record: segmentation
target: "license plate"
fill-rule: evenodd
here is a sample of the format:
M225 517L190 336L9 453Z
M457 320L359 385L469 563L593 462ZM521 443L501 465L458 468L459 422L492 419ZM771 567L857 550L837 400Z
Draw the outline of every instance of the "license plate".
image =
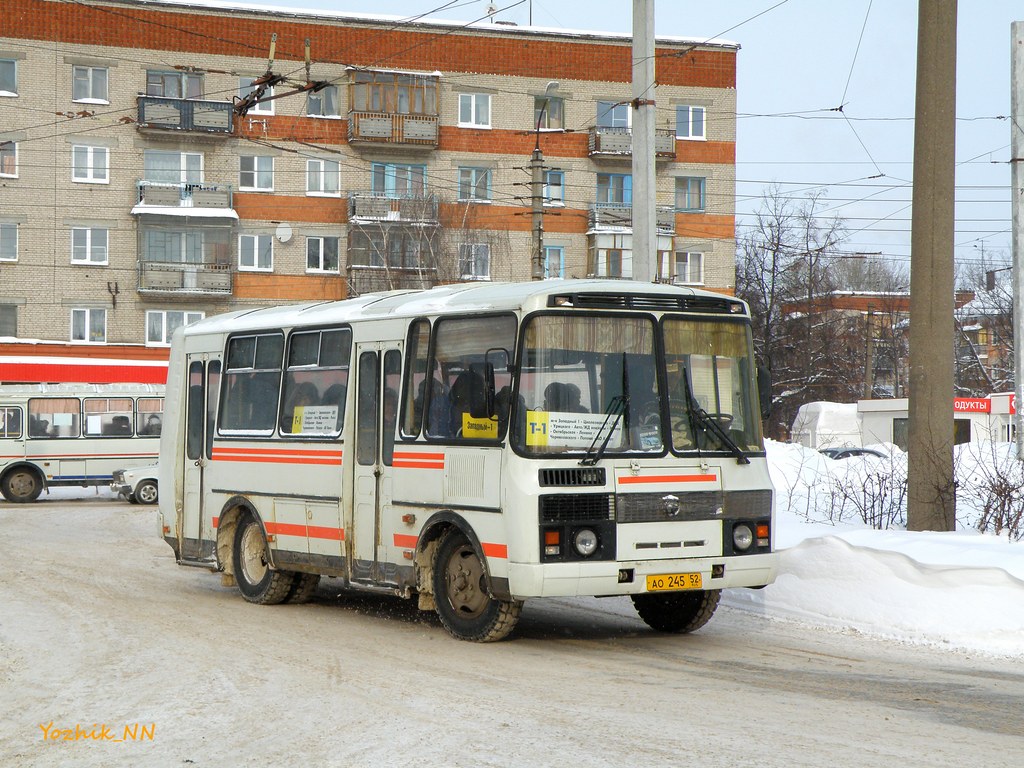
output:
M694 573L682 573L651 575L646 576L646 583L647 591L694 590L702 589L702 576L700 572Z

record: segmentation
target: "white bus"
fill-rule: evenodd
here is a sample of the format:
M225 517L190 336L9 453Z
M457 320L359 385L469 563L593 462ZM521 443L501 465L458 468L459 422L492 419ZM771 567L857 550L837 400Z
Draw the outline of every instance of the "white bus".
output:
M167 415L159 465L161 528L179 563L217 570L251 602L265 604L307 601L322 575L341 579L344 585L417 596L420 609L435 610L452 636L473 641L500 640L512 630L527 597L630 595L642 620L657 630L687 633L710 619L724 587L763 587L775 578L773 495L764 454L748 310L732 297L672 286L619 281L550 280L530 283L478 283L364 296L343 301L235 312L199 321L176 332L170 354Z
M34 501L44 489L61 486L109 486L114 470L151 464L156 461L163 418L164 386L153 384L0 384L0 493L8 502L23 503Z

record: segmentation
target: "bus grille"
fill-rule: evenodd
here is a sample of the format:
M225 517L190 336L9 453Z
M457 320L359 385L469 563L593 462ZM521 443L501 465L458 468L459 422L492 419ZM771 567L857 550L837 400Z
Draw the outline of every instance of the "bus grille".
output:
M772 509L772 490L752 490L750 491L733 491L725 494L725 515L730 518L740 518L769 517Z
M591 309L626 309L656 311L680 311L726 313L739 314L742 306L737 300L726 298L663 294L648 295L642 294L618 294L610 293L575 293L549 297L549 306L563 306L567 304L580 308Z
M718 511L723 508L723 494L719 491L710 491L694 492L679 491L674 493L643 493L619 494L616 498L616 520L620 523L707 520L722 518ZM678 508L673 515L676 503Z
M605 469L601 467L571 467L569 468L548 468L539 470L539 486L544 487L568 487L591 486L603 486L606 482Z
M614 520L614 513L612 502L612 496L608 494L566 494L562 495L549 495L541 496L539 500L541 523L581 522L585 521Z

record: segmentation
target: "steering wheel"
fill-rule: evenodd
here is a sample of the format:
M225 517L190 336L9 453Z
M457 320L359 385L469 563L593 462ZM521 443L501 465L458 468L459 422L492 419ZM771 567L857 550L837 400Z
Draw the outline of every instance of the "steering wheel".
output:
M638 414L639 422L641 426L648 427L657 426L660 420L660 406L658 401L650 401L641 407Z

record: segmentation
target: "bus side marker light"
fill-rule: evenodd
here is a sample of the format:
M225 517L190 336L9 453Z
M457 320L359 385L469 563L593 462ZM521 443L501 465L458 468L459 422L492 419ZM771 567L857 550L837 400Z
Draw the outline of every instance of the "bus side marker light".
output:
M165 536L170 534L170 526L164 524L163 529L163 533Z
M276 541L276 535L274 534L267 534L266 539L268 543L271 543Z
M414 551L410 550L403 550L403 557L408 560L413 560L415 556Z
M756 527L757 545L760 547L768 546L770 541L769 536L769 524L758 524Z
M555 556L560 554L560 530L546 530L544 533L544 554L550 556Z
M403 523L410 525L414 524L416 522L416 518L414 514L409 513L403 515L401 519Z

